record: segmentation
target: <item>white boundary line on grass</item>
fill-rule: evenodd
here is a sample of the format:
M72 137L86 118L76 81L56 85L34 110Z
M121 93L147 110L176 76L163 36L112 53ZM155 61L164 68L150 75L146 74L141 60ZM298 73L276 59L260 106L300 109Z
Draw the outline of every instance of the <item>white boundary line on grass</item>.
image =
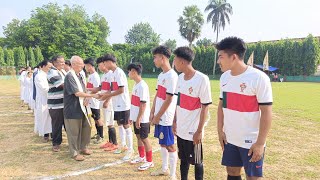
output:
M52 180L65 178L75 176L77 176L94 171L100 170L101 169L113 166L115 166L129 161L119 160L117 160L117 161L109 163L108 163L94 167L87 169L75 171L67 173L67 174L55 176L51 176L37 177L33 179L49 180ZM156 152L160 150L160 148L157 149L152 151L155 152Z

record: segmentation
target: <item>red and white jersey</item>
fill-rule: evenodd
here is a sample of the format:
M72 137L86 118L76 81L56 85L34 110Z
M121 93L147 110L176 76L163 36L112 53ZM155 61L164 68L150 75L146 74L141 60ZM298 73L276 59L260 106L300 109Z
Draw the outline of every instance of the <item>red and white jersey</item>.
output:
M177 97L174 95L177 83L178 77L177 73L172 69L165 73L163 73L163 72L159 74L157 82L157 89L155 105L155 111L154 116L158 113L164 102L167 94L172 95L173 97L172 101L168 108L162 116L161 116L159 124L163 126L172 126L175 112L176 108Z
M98 73L97 72L93 72L95 73L89 75L87 84L87 88L95 88L100 86L100 78ZM89 107L95 109L100 109L100 104L99 100L98 100L94 98L90 98L89 103Z
M259 105L271 105L273 101L272 93L272 89L269 77L263 72L250 66L248 66L247 70L243 73L236 76L232 76L230 70L223 73L220 79L220 98L223 102L224 127L224 131L226 135L227 142L240 147L249 149L257 140L258 134L259 133L260 117L261 115Z
M177 129L177 135L181 138L185 140L193 141L193 134L197 131L199 124L200 120L201 108L202 104L207 105L212 103L210 82L208 76L198 71L196 71L195 75L189 80L184 80L184 73L180 74L178 80L176 92L178 96L176 113Z
M140 103L142 102L146 103L146 107L144 113L142 117L141 123L147 123L149 122L150 108L150 99L149 88L147 84L144 80L141 80L140 82L134 85L132 92L131 101L130 116L130 120L136 122L139 113L140 107Z
M117 90L121 87L124 87L124 92L116 96L114 96L112 97L113 109L115 111L126 111L130 109L130 100L129 95L127 78L124 72L121 68L117 67L113 73L112 74L111 88L112 92L116 91Z
M105 93L106 92L111 91L111 84L113 73L110 69L109 71L103 74L101 78L101 93ZM112 99L112 97L109 102L108 107L106 109L111 111L113 110ZM103 105L104 101L100 101L100 107L103 108Z

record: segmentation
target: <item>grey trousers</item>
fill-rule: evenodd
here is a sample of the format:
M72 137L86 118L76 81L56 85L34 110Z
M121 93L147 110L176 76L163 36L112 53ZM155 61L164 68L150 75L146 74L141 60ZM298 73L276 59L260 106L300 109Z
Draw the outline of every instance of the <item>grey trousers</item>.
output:
M82 119L65 119L65 124L67 135L68 142L69 146L69 150L72 157L73 157L79 154L80 152L81 151L86 149L90 142L91 128L85 117L84 115Z
M51 117L52 121L52 142L53 146L60 145L62 142L62 127L64 123L64 121L63 108L59 109L49 109L49 113Z

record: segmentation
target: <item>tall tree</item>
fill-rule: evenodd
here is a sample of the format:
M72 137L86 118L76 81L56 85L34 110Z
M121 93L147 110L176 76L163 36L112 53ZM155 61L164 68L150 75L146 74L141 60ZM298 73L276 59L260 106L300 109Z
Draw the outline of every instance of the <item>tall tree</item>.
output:
M29 46L28 52L29 66L34 67L36 66L35 56L32 48L30 47Z
M26 47L23 48L25 57L26 65L29 66L29 62L28 51Z
M24 51L22 47L23 46L19 46L19 48L16 48L15 51L15 56L16 66L21 67L26 67L26 63Z
M211 39L203 38L205 39L199 39L196 43L197 46L202 46L206 47L214 45L213 44L213 43Z
M40 62L44 60L44 58L42 54L41 50L39 46L36 46L35 50L34 48L35 61L36 65L40 63Z
M229 16L233 14L232 6L225 0L210 0L209 3L205 9L205 12L209 12L208 17L207 15L207 20L208 24L210 21L212 25L212 28L214 28L214 32L216 32L216 43L218 42L218 38L221 27L224 30L226 23L226 22L230 24L230 18ZM215 54L215 55L213 71L213 75L215 75L216 62L217 50Z
M196 5L192 5L192 6L186 6L183 12L183 16L180 16L178 20L179 26L180 26L179 30L181 34L181 36L188 40L189 44L189 47L191 47L193 41L199 37L201 33L201 28L204 22L203 16L199 9Z
M6 65L9 66L14 66L15 62L14 57L14 53L12 49L7 49L6 52L7 52L6 55Z
M6 65L5 60L4 52L1 46L0 48L0 66L5 66Z
M160 35L158 34L154 31L149 23L145 23L141 22L140 23L134 24L134 26L129 30L125 36L125 39L126 43L134 45L141 44L159 44L160 42Z
M165 41L163 45L169 48L170 48L171 52L172 51L176 48L176 41L174 38L173 40L169 39L166 41Z

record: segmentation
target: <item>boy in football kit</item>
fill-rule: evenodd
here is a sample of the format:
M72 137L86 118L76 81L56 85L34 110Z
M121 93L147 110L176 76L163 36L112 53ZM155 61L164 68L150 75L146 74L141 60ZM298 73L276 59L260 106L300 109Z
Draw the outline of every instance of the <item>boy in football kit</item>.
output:
M135 81L135 84L132 91L131 101L130 116L130 121L133 121L134 131L138 140L137 142L138 144L139 157L131 161L131 164L135 164L139 163L144 162L137 170L143 171L148 169L154 166L152 159L152 147L150 142L148 138L148 134L150 133L150 125L149 121L150 109L150 99L149 88L146 82L141 78L142 68L142 64L131 64L127 67L129 78Z
M176 107L177 97L174 95L176 87L178 76L176 72L171 68L169 61L171 54L170 49L164 46L159 46L153 50L154 62L155 66L162 69L162 71L159 75L157 81L157 93L154 99L150 115L150 121L152 125L155 125L155 129L154 136L159 139L159 143L161 147L162 168L158 169L150 174L154 176L165 175L170 175L170 179L176 179L176 172L177 160L178 156L174 144L174 135L172 130L172 126ZM170 172L169 174L168 160L170 165Z
M99 144L104 141L103 140L104 136L103 135L103 123L100 118L100 104L99 100L92 98L90 98L88 104L89 102L89 107L91 108L92 116L95 122L95 126L97 131L97 135L95 140L94 143L97 144ZM86 71L89 73L87 85L86 85L88 89L92 88L96 88L100 87L100 79L99 75L96 71L94 65L95 67L95 64L94 59L90 58L89 58L84 61Z
M118 145L116 135L116 131L114 125L114 115L113 111L112 102L110 98L109 101L100 101L100 108L102 108L104 115L104 123L105 121L107 128L108 126L108 141L104 144L100 146L100 148L104 148L105 151L112 151L117 149ZM101 92L98 94L102 95L106 93L110 93L111 89L110 82L111 84L111 77L112 71L108 70L105 64L105 61L102 61L102 57L99 57L96 62L98 66L98 68L103 74L101 78L101 84L99 87L91 89L90 88L91 92L96 93Z
M105 62L107 68L112 71L111 84L111 93L107 93L100 98L103 100L107 100L112 97L112 101L114 113L114 119L117 121L119 128L121 142L121 146L113 153L118 154L125 152L127 150L126 154L123 159L123 160L127 161L131 159L134 153L133 146L133 135L132 130L129 123L130 109L130 101L129 97L128 84L126 76L124 72L121 68L117 67L116 61L116 57L110 54L106 54L108 55L103 56L101 60ZM126 147L126 138L128 141L128 147Z
M195 180L202 180L204 172L203 163L203 156L202 143L204 126L208 112L209 106L212 102L210 84L208 76L194 69L191 62L194 60L194 52L188 47L179 47L174 52L175 57L174 60L174 64L177 71L182 73L179 76L176 91L176 95L178 96L176 112L176 117L173 124L173 129L177 136L178 155L180 159L180 172L182 180L188 180L188 172L190 164L195 165Z
M241 180L241 168L244 167L247 178L245 179L253 180L262 178L262 171L266 138L271 126L272 116L272 102L273 102L271 85L269 77L263 72L245 64L243 60L246 50L246 46L242 39L235 37L229 37L220 41L216 46L218 53L218 63L223 73L220 79L220 99L217 113L218 117L217 126L219 139L223 152L222 163L226 168L228 175L228 180Z

